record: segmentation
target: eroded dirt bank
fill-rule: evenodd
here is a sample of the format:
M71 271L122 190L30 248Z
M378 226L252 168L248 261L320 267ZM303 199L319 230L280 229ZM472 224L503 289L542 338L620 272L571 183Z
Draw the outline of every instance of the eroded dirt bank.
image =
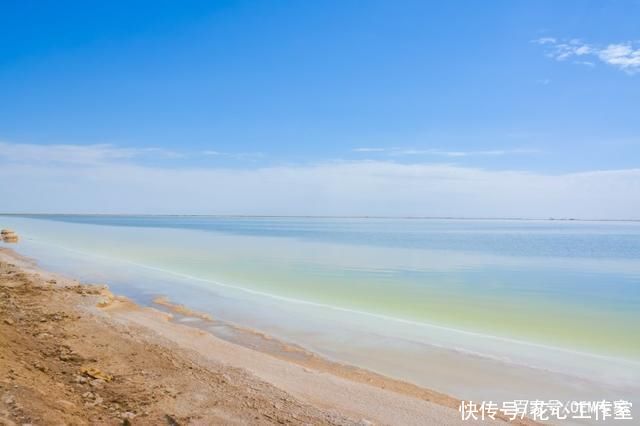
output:
M108 291L102 287L83 285L24 270L8 250L0 248L0 395L0 425L27 424L258 424L351 424L360 422L330 411L310 406L240 369L208 362L199 363L196 356L180 349L151 342L132 328L114 323L90 308L110 297Z

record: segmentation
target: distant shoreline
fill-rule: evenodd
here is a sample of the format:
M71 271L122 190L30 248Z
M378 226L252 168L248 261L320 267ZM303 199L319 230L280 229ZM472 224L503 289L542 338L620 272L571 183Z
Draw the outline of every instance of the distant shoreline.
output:
M550 217L546 218L506 217L478 217L434 216L396 216L356 215L352 216L332 215L254 215L232 214L163 214L125 213L12 213L0 212L0 216L27 217L37 216L42 217L61 216L88 217L198 217L221 218L255 218L312 219L373 219L396 220L400 219L405 220L449 220L472 221L517 221L530 222L537 221L560 222L640 222L640 218L636 219L602 219Z

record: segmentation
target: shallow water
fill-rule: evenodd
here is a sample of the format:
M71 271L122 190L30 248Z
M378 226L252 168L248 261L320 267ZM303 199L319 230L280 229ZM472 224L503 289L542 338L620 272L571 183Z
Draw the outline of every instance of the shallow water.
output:
M479 378L476 370L501 368L485 360L554 372L635 392L640 371L640 223L622 222L298 218L244 218L188 216L49 216L27 217L0 217L0 225L15 228L23 237L18 251L36 258L45 266L88 280L106 282L118 291L145 303L159 293L223 319L256 328L296 342L331 357L359 364L431 387L437 375L444 384L448 377L422 365L423 361L473 354L477 363L474 382ZM459 387L449 386L445 391L465 392L464 379ZM580 389L598 390L598 386L589 383Z

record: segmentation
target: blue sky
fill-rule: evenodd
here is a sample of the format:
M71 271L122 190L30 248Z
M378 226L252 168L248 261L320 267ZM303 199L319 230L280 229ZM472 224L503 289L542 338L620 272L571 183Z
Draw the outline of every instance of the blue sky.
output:
M639 204L640 117L640 1L502 1L488 2L366 1L198 2L64 2L0 1L0 161L6 179L23 182L21 202L15 196L18 186L0 191L16 199L8 210L131 211L136 192L124 195L123 167L128 169L149 202L134 206L136 211L184 212L162 207L149 193L161 193L171 179L191 188L187 175L204 173L207 179L224 174L229 193L253 191L264 174L279 174L271 187L259 189L276 199L276 193L290 191L298 196L250 203L199 190L182 202L194 204L193 213L297 213L394 214L433 215L463 211L484 215L529 214L509 207L518 188L505 189L495 207L477 208L477 202L492 187L478 183L485 174L500 183L508 172L538 180L520 184L543 192L540 182L552 179L553 191L564 190L542 206L526 205L532 215L585 215L584 209L598 208L597 213L609 217L629 217ZM53 190L51 184L85 200L93 185L102 187L105 199L95 198L88 204L42 198ZM613 210L603 209L590 189L599 185L619 198ZM449 197L424 190L452 180L471 180L458 191L449 187ZM332 173L351 175L352 193L337 194ZM576 189L574 180L605 172L616 180L606 183L602 175ZM322 203L300 210L307 193L323 194ZM195 196L217 196L221 203L195 205ZM369 191L371 196L342 209L337 205ZM78 176L97 176L106 173L100 182L80 183ZM414 188L400 201L394 198L400 186ZM70 164L86 174L66 176ZM456 177L430 174L444 168ZM378 177L387 176L381 193ZM310 182L303 178L317 172Z

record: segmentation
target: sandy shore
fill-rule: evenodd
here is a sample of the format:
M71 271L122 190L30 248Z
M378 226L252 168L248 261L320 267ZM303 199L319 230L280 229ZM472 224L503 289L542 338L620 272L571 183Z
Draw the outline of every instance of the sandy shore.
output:
M157 300L160 309L143 307L111 294L106 286L87 285L37 269L36 264L3 247L0 251L0 424L283 424L401 424L406 425L461 424L455 398L359 369L327 361L296 347L282 343L250 330L236 329L236 335L245 345L222 339L197 327L197 322L216 320L163 299ZM177 316L193 318L194 327L174 321Z

